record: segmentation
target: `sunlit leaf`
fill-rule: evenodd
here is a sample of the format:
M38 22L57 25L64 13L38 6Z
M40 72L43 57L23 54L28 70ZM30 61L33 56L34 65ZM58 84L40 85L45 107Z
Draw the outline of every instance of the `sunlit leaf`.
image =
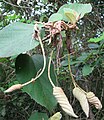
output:
M86 13L88 13L92 11L92 7L91 4L82 4L75 3L71 4L65 4L59 8L61 9L58 10L58 14L59 13L63 16L63 20L68 21L70 20L65 16L64 11L64 9L69 8L77 12L78 14L78 16L79 14L81 19Z
M65 15L73 25L74 24L77 22L79 15L76 11L69 8L64 8L64 13Z
M48 21L51 22L59 21L62 20L63 16L62 15L58 13L55 13L50 16Z
M95 42L96 43L101 41L104 40L104 31L103 33L100 37L94 38L89 38L91 39L87 41L89 42Z
M32 38L33 31L34 27L35 26L31 24L19 23L21 22L18 22L11 24L7 26L3 29L0 32L0 57L7 57L17 55L26 51L28 51L34 48L38 45L39 45L39 42L33 39Z

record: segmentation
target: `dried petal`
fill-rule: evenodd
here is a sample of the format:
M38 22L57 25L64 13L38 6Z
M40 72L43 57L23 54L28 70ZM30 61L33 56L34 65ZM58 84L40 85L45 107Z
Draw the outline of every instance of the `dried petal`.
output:
M72 107L69 102L64 92L63 92L62 88L58 87L54 87L53 90L53 94L62 108L65 112L71 116L75 117L76 119L78 117L74 112Z
M8 93L18 89L21 89L22 87L22 85L21 84L17 84L12 86L3 92Z
M60 112L55 113L51 118L50 116L49 120L61 120L62 116Z
M98 96L97 98L93 92L88 92L86 96L89 102L89 103L93 104L96 108L97 109L101 109L102 107L101 101L98 99Z
M89 117L89 106L88 101L84 92L83 92L77 87L76 86L73 90L73 95L77 98L80 103L81 106L87 117Z

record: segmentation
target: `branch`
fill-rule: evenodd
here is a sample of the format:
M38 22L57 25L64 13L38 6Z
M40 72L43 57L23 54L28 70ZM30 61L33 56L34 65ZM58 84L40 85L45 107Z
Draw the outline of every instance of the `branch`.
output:
M4 0L3 1L3 2L9 5L19 8L23 8L32 10L32 8L23 6L19 6L11 3Z

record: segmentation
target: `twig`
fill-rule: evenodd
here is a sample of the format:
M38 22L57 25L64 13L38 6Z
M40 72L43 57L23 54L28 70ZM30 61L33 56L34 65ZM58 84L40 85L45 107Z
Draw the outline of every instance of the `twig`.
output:
M68 66L70 74L74 87L76 87L76 83L72 74L71 68L70 65L70 53L68 56Z
M6 78L6 83L5 84L11 81L12 79L11 78L12 78L15 76L14 74L15 72L14 70L7 76L7 78ZM12 77L11 76L12 76ZM11 78L10 78L11 77Z
M4 0L3 1L3 2L12 6L19 8L23 8L32 10L33 9L29 7L21 6L19 4L19 6L11 3Z
M103 30L98 26L100 25L98 25L89 18L87 16L87 20L88 20L93 24L98 27L98 28L101 32Z
M74 86L74 87L78 87L83 93L87 94L87 92L85 91L76 83L71 70L70 63L70 53L68 56L68 66L70 74L72 81L72 82Z
M59 59L63 59L69 55L70 54L66 54ZM71 51L70 55L73 55L75 52L76 51L72 52Z
M82 89L76 82L74 78L71 70L70 61L70 54L68 54L68 66L70 74L72 80L72 84L73 82L74 87L78 87L83 93L87 94L87 92Z

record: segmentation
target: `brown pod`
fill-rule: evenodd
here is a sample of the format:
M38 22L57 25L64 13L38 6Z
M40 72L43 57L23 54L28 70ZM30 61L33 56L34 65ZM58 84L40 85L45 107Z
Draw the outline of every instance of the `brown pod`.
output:
M18 89L21 89L22 87L22 85L20 84L15 84L17 85L12 85L12 86L3 92L8 93Z
M102 107L101 101L100 101L98 97L97 98L93 92L88 92L86 96L89 102L89 103L93 104L96 108L97 109L101 109Z
M89 117L89 106L88 101L85 94L82 90L77 87L76 86L73 90L73 94L80 103L81 106L87 117Z
M53 94L57 100L61 107L67 114L76 118L78 118L78 116L74 113L73 109L68 100L65 94L62 89L63 88L58 87L54 87L53 90Z

